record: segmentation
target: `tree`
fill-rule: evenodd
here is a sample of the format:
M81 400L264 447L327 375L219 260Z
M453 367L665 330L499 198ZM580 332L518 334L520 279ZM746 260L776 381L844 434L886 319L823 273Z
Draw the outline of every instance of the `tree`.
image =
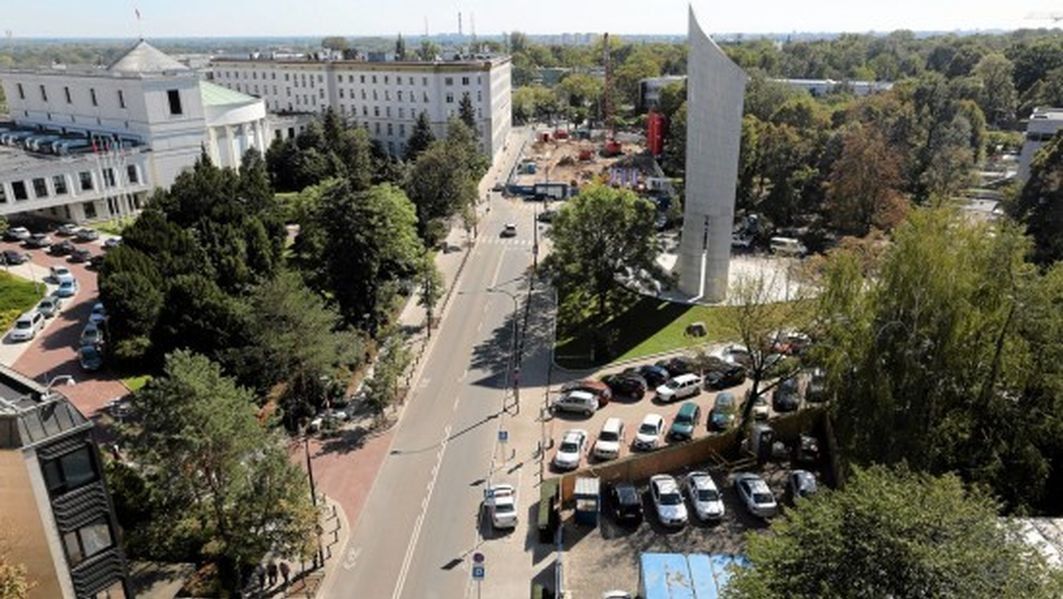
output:
M431 255L426 253L418 272L418 305L426 310L427 332L430 337L434 314L434 310L445 290L445 283L443 277Z
M477 120L475 110L473 107L470 95L466 92L462 97L459 106L459 117L464 124L474 131L477 131Z
M656 259L660 248L654 224L655 205L627 190L618 190L598 185L591 185L583 189L579 195L568 201L555 218L549 235L553 241L553 249L546 261L546 268L563 294L581 290L595 300L597 324L601 324L609 319L608 301L610 295L617 287L616 276L629 271L637 279L644 279L658 273Z
M1010 121L1014 116L1017 103L1017 95L1013 81L1014 73L1014 64L1002 54L994 53L985 55L974 68L974 74L981 82L982 89L978 99L979 105L991 124L999 126Z
M434 245L442 240L426 235L429 231L429 223L436 221L442 222L461 212L464 206L472 205L476 201L477 193L476 181L457 159L457 153L444 141L437 141L421 154L415 163L406 182L406 192L416 208L419 230L428 245Z
M878 132L861 126L856 126L843 134L843 144L841 156L834 164L828 181L827 200L835 226L843 232L864 236L874 227L888 229L898 222L903 213L906 202L898 191L901 184L900 167L894 152Z
M401 334L395 330L391 330L383 336L383 342L374 367L373 375L367 383L366 401L371 410L379 417L383 417L385 410L399 400L401 390L399 382L411 362L412 357Z
M969 121L962 114L957 114L948 125L934 139L929 161L921 177L921 183L930 196L942 199L951 198L967 187L972 182L975 156L971 146L972 128Z
M1025 224L1027 232L1034 241L1034 260L1044 266L1063 260L1063 236L1059 235L1063 228L1063 133L1058 133L1036 153L1031 165L1029 177L1022 189L1019 197L1010 210L1013 216Z
M410 137L407 142L405 157L407 161L413 161L435 141L435 137L432 132L427 112L422 111L418 116L416 121L412 129Z
M183 350L167 356L163 375L154 379L133 397L133 406L141 417L140 426L128 432L129 453L155 492L156 511L148 525L158 531L157 538L174 543L193 538L204 558L218 563L226 589L240 589L240 569L261 559L269 551L304 557L310 556L318 517L310 501L305 476L289 460L281 439L259 423L251 393L223 375L218 365L203 357Z
M27 568L23 564L13 562L8 555L8 538L0 538L0 599L27 599L35 584L27 576Z
M844 488L797 501L797 505L772 525L771 534L750 534L746 553L752 567L736 569L729 585L729 596L737 599L783 596L798 599L820 597L968 597L1041 598L1058 597L1063 591L1063 577L1032 547L1024 542L1016 523L999 519L992 498L976 489L967 490L959 478L951 475L940 477L878 466L856 471Z
M685 172L687 117L687 103L683 102L668 121L668 134L666 138L663 153L662 167L669 175L681 178L685 176Z
M342 52L349 49L349 42L345 37L339 36L329 36L322 39L321 43L321 47L330 50Z
M396 60L401 61L405 61L407 58L406 51L406 44L401 33L397 35L395 46L395 56Z

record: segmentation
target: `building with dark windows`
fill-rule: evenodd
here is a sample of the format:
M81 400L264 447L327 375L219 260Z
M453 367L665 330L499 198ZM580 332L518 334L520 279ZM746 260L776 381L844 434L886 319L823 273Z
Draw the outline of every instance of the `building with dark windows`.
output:
M4 366L0 366L0 536L11 562L25 566L28 578L34 585L29 597L46 599L61 598L119 599L130 596L126 561L120 546L119 532L111 499L104 481L100 454L92 436L93 424L62 395L27 378Z

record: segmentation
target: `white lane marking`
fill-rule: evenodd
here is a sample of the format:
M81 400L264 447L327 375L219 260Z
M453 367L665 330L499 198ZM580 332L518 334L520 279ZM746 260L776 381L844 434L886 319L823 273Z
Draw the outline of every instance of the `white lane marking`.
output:
M359 556L361 552L361 547L357 548L353 548L349 549L345 558L343 565L344 569L349 571L354 569L357 563Z
M504 262L504 256L508 249L509 248L504 248L498 255L499 258L491 283L489 287L492 288L496 287L502 266Z
M444 430L444 436L437 456L436 469L433 473L427 487L427 493L422 503L422 509L415 523L393 594L391 599L400 599L402 593L417 543L427 511L427 507L430 501L439 472L438 467L445 452L451 431L451 427L449 423Z

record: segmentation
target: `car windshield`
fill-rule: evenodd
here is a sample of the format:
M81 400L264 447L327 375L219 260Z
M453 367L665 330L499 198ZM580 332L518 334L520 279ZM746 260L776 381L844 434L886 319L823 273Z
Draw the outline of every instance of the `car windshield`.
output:
M95 359L99 355L97 351L94 347L90 346L86 346L81 348L82 357L86 359Z
M720 499L718 491L711 489L699 489L697 492L697 496L699 501L716 501Z
M609 442L614 441L618 441L619 437L617 433L613 431L604 431L600 434L599 439L601 441L605 441Z
M513 504L507 503L495 504L495 512L499 514L506 514L515 512L515 508Z
M680 424L687 424L691 423L692 419L690 415L680 413L682 414L678 414L675 420L675 423Z
M682 499L678 493L672 492L668 492L660 495L660 504L667 506L677 505L682 503Z
M640 433L649 435L653 435L657 433L657 426L653 423L644 423L640 426L639 431Z
M665 384L668 388L672 388L673 389L677 387L678 385L676 379L669 379Z
M560 446L560 452L565 453L575 453L578 449L578 444L574 442L570 441L564 441Z
M733 399L729 396L719 396L715 403L715 407L719 410L728 410L732 408L734 404Z
M754 503L764 505L773 503L774 499L770 493L762 492L754 492L752 496Z
M28 320L19 320L16 324L16 328L21 329L27 329L31 328L31 322Z

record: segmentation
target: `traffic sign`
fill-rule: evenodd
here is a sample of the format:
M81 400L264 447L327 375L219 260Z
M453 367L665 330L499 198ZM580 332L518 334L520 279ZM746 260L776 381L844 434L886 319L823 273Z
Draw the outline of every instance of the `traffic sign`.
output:
M506 443L508 440L508 431L503 429L498 429L498 441L501 443Z
M493 499L494 493L493 489L489 487L488 487L484 489L484 499L487 500ZM479 555L481 554L476 554Z
M481 565L474 565L472 569L472 576L473 580L482 581L485 577L485 567Z
M472 558L474 563L479 564L483 564L485 560L485 555L480 552L475 552Z

